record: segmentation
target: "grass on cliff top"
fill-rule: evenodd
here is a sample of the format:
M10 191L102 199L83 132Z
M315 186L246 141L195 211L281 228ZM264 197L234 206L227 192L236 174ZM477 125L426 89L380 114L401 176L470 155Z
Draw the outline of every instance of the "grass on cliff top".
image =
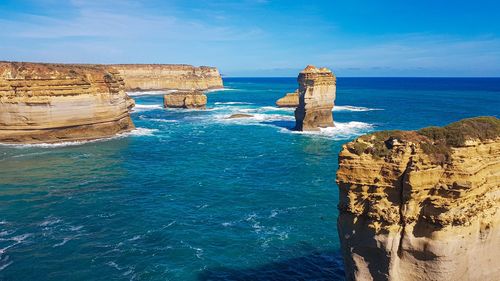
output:
M428 127L415 131L382 131L360 137L363 142L355 142L350 145L349 150L358 155L365 153L369 153L376 159L383 158L391 153L392 148L390 144L393 139L404 141L410 141L415 143L419 143L423 151L440 162L446 161L451 152L451 148L464 146L466 141L472 139L478 139L483 141L500 137L500 119L493 117L475 117L461 120L442 127ZM372 143L371 147L368 143Z

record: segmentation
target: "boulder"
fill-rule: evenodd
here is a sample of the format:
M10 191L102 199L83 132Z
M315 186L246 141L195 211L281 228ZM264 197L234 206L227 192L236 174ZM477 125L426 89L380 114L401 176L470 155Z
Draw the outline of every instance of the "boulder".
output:
M197 91L180 91L164 95L164 108L175 108L196 109L205 109L207 101L207 96L201 92Z
M226 118L229 119L233 119L246 118L250 118L254 116L249 114L244 114L236 113L238 114L233 114L230 116Z

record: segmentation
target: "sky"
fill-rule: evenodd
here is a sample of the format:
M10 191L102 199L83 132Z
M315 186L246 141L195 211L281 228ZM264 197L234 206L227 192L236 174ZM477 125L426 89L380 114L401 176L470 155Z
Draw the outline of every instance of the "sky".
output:
M68 0L61 1L52 0L0 0L0 60L71 63L171 63L216 66L224 76L294 76L308 64L330 67L339 77L356 76L471 77L500 76L500 1L480 0L473 1L451 0L264 0Z

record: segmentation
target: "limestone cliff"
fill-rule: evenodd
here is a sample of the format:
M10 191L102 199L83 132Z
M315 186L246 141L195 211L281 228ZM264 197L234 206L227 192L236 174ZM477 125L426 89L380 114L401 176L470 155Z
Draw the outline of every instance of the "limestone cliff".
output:
M339 208L338 229L344 255L347 280L392 280L396 281L423 280L460 280L489 281L500 280L500 120L493 117L478 117L460 121L441 128L431 127L416 131L385 131L363 136L345 145L339 156L339 168L337 174L337 181L339 188Z
M283 97L279 99L276 101L276 105L279 107L292 107L294 108L298 106L299 104L299 97L298 90L296 90L296 91L292 93L288 93Z
M133 107L134 103L126 94L123 89L123 80L115 70L109 67L92 65L74 65L0 62L0 143L30 143L86 140L112 136L135 128L129 116L129 109Z
M164 95L164 108L175 108L196 109L205 109L207 102L207 96L199 91L179 91L181 92L176 92Z
M299 103L295 111L296 126L295 129L302 131L313 131L318 130L323 127L334 127L332 113L336 92L336 78L330 70L326 68L317 68L313 66L308 66L298 75L299 90L298 88L299 98Z
M111 65L118 70L124 79L126 90L148 91L149 90L166 90L170 89L185 90L205 90L210 89L223 88L223 84L222 79L217 68L204 66L196 67L189 65L146 64L126 64L122 65Z

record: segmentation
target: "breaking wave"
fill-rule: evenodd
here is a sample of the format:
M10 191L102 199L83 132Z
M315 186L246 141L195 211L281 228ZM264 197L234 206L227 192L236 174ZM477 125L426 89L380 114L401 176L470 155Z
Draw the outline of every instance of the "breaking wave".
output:
M358 136L366 133L374 129L374 125L372 124L362 122L352 121L344 123L340 122L334 122L335 127L320 128L320 131L294 131L286 129L282 129L282 132L288 133L308 135L324 137L330 138L336 140L343 140Z
M132 97L137 96L154 96L163 95L175 92L178 90L167 90L165 91L139 91L133 92L135 91L129 92L127 92L128 95Z
M372 108L363 107L344 105L346 106L341 106L335 105L333 109L333 111L349 111L356 112L375 111L382 110L384 109Z

